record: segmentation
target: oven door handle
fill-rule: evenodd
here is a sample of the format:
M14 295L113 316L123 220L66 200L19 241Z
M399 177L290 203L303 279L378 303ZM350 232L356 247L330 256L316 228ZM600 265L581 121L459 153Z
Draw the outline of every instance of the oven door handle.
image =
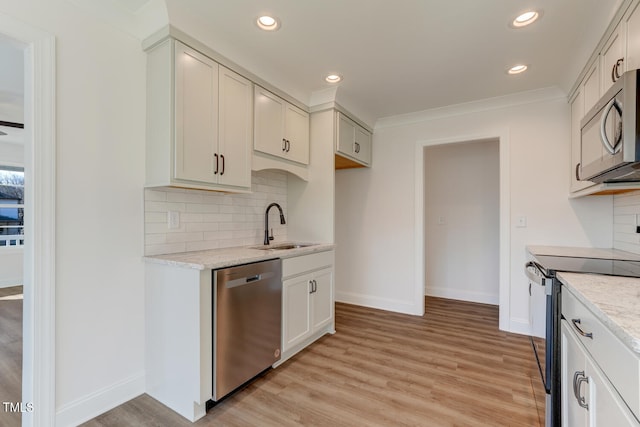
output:
M532 282L540 286L545 286L549 285L545 292L547 295L551 295L552 282L553 278L545 274L542 266L534 261L530 261L525 264L525 273L528 279Z

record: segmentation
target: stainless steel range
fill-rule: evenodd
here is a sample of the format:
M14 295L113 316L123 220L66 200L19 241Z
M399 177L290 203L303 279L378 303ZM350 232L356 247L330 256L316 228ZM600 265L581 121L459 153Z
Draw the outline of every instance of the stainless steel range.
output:
M561 402L560 327L562 304L562 285L556 277L556 272L570 272L600 274L633 277L640 277L640 261L630 253L632 259L593 258L532 254L534 259L525 264L525 272L529 280L530 310L532 317L532 324L536 323L536 316L539 306L544 305L544 349L531 337L532 345L546 393L546 427L561 427ZM540 304L536 299L544 299L544 303Z

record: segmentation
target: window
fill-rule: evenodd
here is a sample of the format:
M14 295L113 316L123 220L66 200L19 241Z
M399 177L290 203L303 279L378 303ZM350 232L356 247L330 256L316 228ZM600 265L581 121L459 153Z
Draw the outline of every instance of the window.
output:
M22 168L12 167L0 166L0 248L11 246L15 247L24 245L24 172Z

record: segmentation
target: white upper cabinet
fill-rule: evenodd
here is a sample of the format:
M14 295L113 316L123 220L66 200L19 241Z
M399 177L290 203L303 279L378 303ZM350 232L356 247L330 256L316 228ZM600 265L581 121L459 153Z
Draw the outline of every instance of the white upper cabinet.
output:
M589 110L594 107L600 98L601 93L600 70L600 63L597 59L589 68L581 86L581 89L583 93L584 101L584 107L582 111L578 125L580 121Z
M251 181L251 146L253 123L252 108L253 102L252 82L220 65L206 56L176 40L168 39L148 52L146 178L146 186L167 186L236 192L250 191Z
M631 70L640 68L640 3L635 3L629 10L623 19L623 25L626 24L626 59L625 57L626 65L626 69Z
M371 133L340 112L337 112L337 126L336 153L356 162L361 165L365 166L369 166L371 162L372 138Z
M601 78L602 82L601 91L602 95L621 77L625 70L625 38L626 34L624 21L610 37L605 44L601 52Z
M239 186L249 188L251 184L251 144L253 137L253 85L250 81L236 73L222 66L219 66L219 104L220 108L219 117L219 140L218 144L221 160L219 179L220 184Z
M180 43L176 42L175 57L175 167L174 179L194 182L217 184L218 177L215 173L218 147L218 67L217 63Z
M584 114L584 88L580 88L576 93L571 103L571 156L570 191L573 192L579 191L595 184L590 181L582 181L578 180L578 175L581 159L581 135L580 122Z
M254 91L254 150L306 165L309 165L309 114L265 89L256 85Z

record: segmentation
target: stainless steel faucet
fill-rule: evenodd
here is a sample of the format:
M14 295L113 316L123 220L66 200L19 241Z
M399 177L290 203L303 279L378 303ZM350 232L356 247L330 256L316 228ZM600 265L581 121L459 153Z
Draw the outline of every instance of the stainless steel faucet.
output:
M282 225L286 223L283 211L280 205L276 203L272 203L267 206L265 213L265 224L264 241L264 245L270 245L270 240L274 240L273 231L269 237L269 217L268 219L269 210L274 206L278 208L280 215L280 221Z

